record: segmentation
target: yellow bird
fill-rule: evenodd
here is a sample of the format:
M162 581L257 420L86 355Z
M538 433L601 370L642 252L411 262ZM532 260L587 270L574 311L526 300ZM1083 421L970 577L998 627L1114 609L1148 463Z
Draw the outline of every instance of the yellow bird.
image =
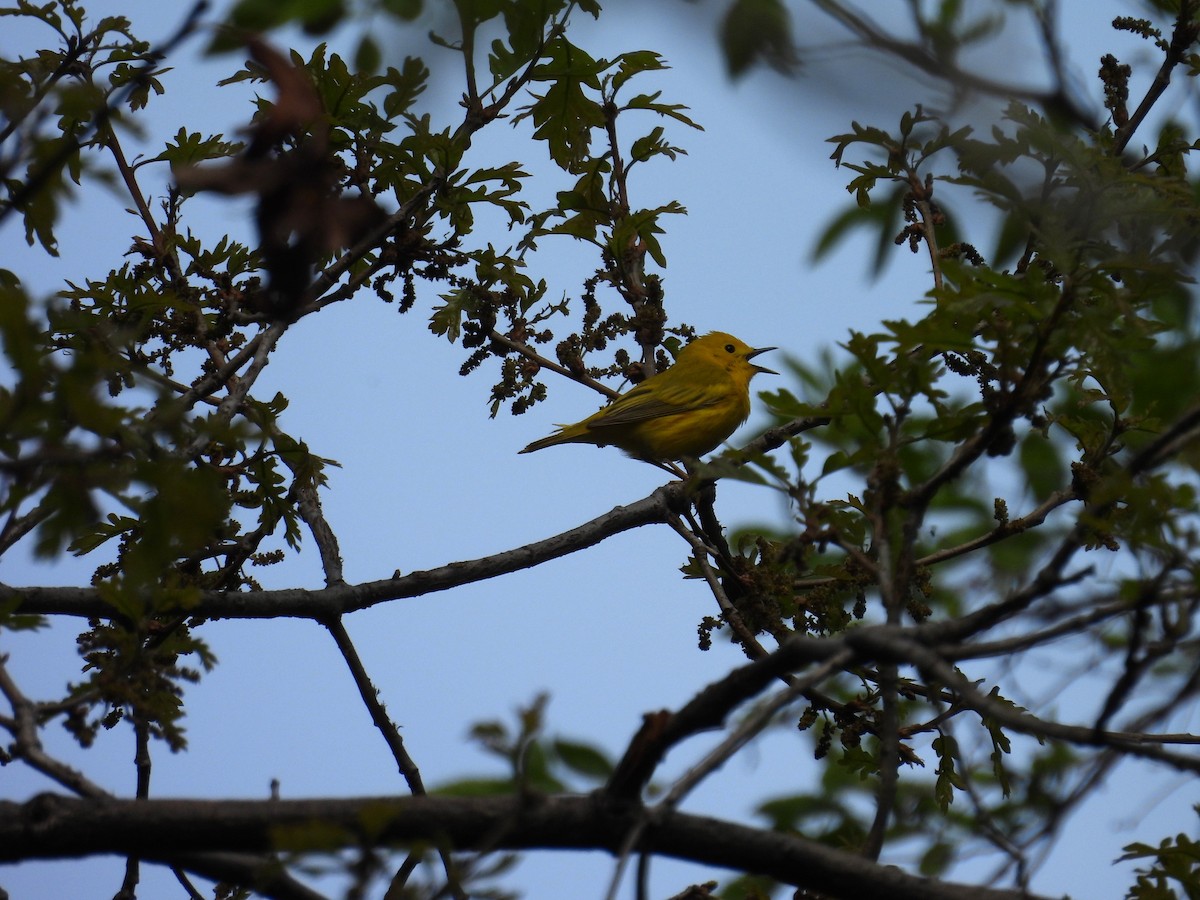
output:
M755 349L727 333L713 331L682 348L673 366L643 382L591 416L575 424L559 426L558 431L523 448L523 454L554 445L574 442L616 446L635 458L655 463L699 456L715 448L746 420L750 411L749 384L756 373L779 374L749 361L774 347Z

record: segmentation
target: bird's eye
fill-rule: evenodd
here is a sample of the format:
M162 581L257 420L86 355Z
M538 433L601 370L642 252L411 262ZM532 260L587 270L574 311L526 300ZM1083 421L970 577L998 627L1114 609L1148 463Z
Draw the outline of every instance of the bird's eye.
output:
M725 344L724 348L726 352L732 354L735 352L735 348L733 344Z

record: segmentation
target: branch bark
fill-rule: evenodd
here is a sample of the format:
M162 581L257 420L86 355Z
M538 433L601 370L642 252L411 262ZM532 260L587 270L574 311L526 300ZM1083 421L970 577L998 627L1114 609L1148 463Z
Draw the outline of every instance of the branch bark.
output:
M392 600L411 598L446 590L528 568L591 547L620 532L666 520L670 513L687 503L682 484L674 481L629 506L619 506L592 520L558 535L487 557L450 563L436 568L353 585L335 585L321 590L293 589L236 593L220 591L202 591L198 603L187 610L189 615L205 618L271 618L288 617L326 620ZM12 613L112 618L118 614L93 588L63 587L15 587L0 584L0 606L12 605Z
M43 794L26 803L0 802L0 861L132 853L189 867L187 854L202 851L311 849L316 827L331 844L344 847L400 845L428 840L461 849L599 849L616 852L628 831L647 812L640 804L607 802L602 796L437 797L282 800L83 800ZM702 863L764 874L784 883L839 897L879 896L897 900L1046 900L1031 894L924 878L795 836L745 826L731 822L665 810L651 818L636 849Z

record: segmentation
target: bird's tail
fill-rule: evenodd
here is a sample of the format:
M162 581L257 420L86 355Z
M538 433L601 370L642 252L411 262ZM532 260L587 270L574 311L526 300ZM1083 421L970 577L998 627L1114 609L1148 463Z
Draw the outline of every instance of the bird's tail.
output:
M560 430L548 436L533 442L528 445L523 449L518 452L522 454L533 452L551 446L578 440L578 436L560 426Z

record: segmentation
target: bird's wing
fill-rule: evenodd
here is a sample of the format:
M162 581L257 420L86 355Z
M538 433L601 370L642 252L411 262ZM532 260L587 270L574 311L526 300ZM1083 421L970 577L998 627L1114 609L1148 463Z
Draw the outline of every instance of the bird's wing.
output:
M720 391L714 391L713 385L704 382L684 384L660 384L651 386L648 382L634 388L602 411L603 415L588 423L589 430L602 430L607 427L622 426L651 419L707 408L721 402L724 398Z

